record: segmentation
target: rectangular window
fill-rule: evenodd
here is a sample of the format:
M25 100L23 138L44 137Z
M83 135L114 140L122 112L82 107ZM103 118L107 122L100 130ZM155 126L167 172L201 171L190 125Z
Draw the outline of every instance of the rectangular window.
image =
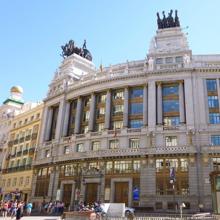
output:
M70 152L70 146L64 146L64 154L69 154Z
M140 172L140 160L134 160L133 163L133 170L135 173Z
M156 64L163 64L163 58L157 58L156 60Z
M139 148L140 146L140 139L133 138L129 140L129 147L132 148Z
M98 102L100 103L104 103L106 100L106 94L102 94L98 96Z
M143 103L130 103L130 114L133 115L140 115L138 114L142 115L143 113Z
M64 170L64 176L74 176L75 172L73 171L75 171L73 165L65 165Z
M17 183L17 178L14 178L12 184L13 187L15 187Z
M163 118L163 122L165 126L175 126L180 124L180 120L179 116L175 116L173 117L165 117Z
M209 120L210 124L220 124L220 113L209 113Z
M96 168L97 170L101 167L99 167L99 163L97 162L90 162L89 165L89 169L94 168Z
M115 91L113 94L113 99L124 99L124 91Z
M76 152L84 152L85 150L84 151L84 147L83 143L80 143L76 145Z
M115 129L119 129L123 128L123 121L114 121L112 122L113 124L113 131Z
M20 186L24 185L23 184L23 179L25 178L21 177L20 176L19 185Z
M178 63L183 63L183 57L181 56L179 56L175 58L175 62Z
M111 149L115 149L119 148L119 140L115 139L117 140L110 140L109 143L109 148Z
M129 123L129 127L132 128L141 128L143 125L143 121L141 120L130 120Z
M211 138L211 145L214 146L220 146L220 135L212 135Z
M206 80L207 90L209 92L213 92L217 91L217 84L216 79L208 79Z
M131 100L133 98L142 98L143 96L143 89L141 88L131 88L130 91L130 96Z
M90 112L91 111L86 111L85 113L84 111L83 121L88 121L89 120Z
M156 159L156 171L159 172L163 170L163 168L164 164L163 159Z
M115 105L113 108L113 115L119 114L123 114L124 109L124 105Z
M100 107L97 111L97 118L98 118L105 115L105 107Z
M178 85L173 85L171 86L163 86L162 90L162 94L163 96L178 95L179 93L179 89Z
M106 164L106 173L108 174L113 172L113 162L112 161L108 161Z
M89 132L89 127L88 126L84 126L83 131L82 129L82 133L84 133L85 134Z
M168 147L173 146L177 146L177 137L175 136L169 136L165 137L165 146Z
M167 113L168 112L179 112L179 100L163 100L163 112Z
M174 63L173 62L173 57L166 57L165 60L166 64Z
M208 107L211 108L219 108L219 105L218 96L208 96Z
M180 161L180 165L181 171L188 171L188 160L185 158L181 158Z
M99 123L97 126L97 130L100 132L104 130L104 123Z
M220 171L220 158L212 158L213 164L213 169L216 171Z
M96 141L92 142L92 151L98 151L100 148L100 141Z
M25 185L29 185L30 183L30 177L26 177L25 184Z

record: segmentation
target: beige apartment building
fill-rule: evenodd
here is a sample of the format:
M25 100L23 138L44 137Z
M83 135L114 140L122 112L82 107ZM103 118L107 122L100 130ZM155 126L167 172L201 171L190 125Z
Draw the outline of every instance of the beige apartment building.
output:
M2 177L1 186L2 188L3 198L7 199L16 198L21 199L27 201L30 197L32 186L32 178L33 174L32 163L35 158L36 149L38 144L39 135L43 105L42 103L26 103L23 107L21 112L11 120L11 129L9 133L9 139L7 147L6 152L5 158L3 162Z

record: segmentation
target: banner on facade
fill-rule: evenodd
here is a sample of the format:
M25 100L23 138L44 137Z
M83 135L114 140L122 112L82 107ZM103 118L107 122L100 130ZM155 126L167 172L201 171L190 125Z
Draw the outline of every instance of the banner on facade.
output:
M56 200L59 201L61 200L60 195L60 189L58 189L56 195Z
M138 201L140 196L140 192L139 188L135 187L133 190L133 199L134 201Z

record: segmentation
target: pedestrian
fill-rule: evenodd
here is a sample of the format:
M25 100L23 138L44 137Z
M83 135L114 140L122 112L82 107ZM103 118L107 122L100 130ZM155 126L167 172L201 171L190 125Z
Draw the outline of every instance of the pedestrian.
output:
M20 201L17 206L16 216L16 220L20 220L22 216L23 212L22 214L22 207L23 205Z
M92 212L89 217L89 220L97 220L97 216L95 212Z
M3 218L7 218L8 210L8 202L5 201L2 207L2 212Z
M27 217L28 216L30 216L32 209L33 206L31 202L28 202L26 206Z

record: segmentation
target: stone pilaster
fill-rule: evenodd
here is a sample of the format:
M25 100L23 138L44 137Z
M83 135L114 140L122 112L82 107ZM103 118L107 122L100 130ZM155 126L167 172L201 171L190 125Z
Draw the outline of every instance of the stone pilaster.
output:
M192 80L190 77L188 80L188 78L184 80L185 97L188 97L185 99L186 113L186 122L188 127L194 127L194 115L193 98L192 84Z
M147 85L144 86L143 99L143 123L144 127L146 127L148 123L148 103L147 105L148 99L148 89Z
M155 197L156 193L156 177L155 162L153 158L147 158L149 159L144 159L142 160L140 178L140 188L141 196L140 200L141 206L152 206L152 202L151 198Z
M162 125L162 89L161 82L158 82L157 85L157 124Z
M105 110L106 108L105 117L105 129L110 129L110 125L111 113L111 91L109 90L107 91L106 100L106 105Z
M94 121L95 117L96 103L96 97L94 93L91 95L90 113L89 122L89 131L93 131L94 130L94 126L95 120Z
M129 100L129 91L127 86L124 90L124 105L123 120L123 127L126 128L128 127L128 114L129 108L128 110L129 105L128 107L129 103L128 104Z
M65 136L63 137L67 136L68 132L68 126L70 114L70 103L68 100L65 105L65 111L64 118L63 129L62 136Z
M48 197L52 200L54 201L56 198L57 191L58 187L59 177L59 168L58 166L54 166L52 169L51 176L50 174L50 179L48 191Z
M42 119L41 131L40 136L39 143L42 144L46 139L46 133L48 118L49 112L49 108L47 107L45 107L43 112Z
M180 123L185 123L185 112L184 97L183 82L181 82L183 81L179 82L179 105L180 119Z
M82 104L82 99L80 96L77 101L76 117L75 120L75 134L79 134L80 132L81 118Z
M156 94L155 81L149 81L148 84L148 107L150 107L150 111L148 111L148 126L150 130L154 130L155 129L156 121Z

